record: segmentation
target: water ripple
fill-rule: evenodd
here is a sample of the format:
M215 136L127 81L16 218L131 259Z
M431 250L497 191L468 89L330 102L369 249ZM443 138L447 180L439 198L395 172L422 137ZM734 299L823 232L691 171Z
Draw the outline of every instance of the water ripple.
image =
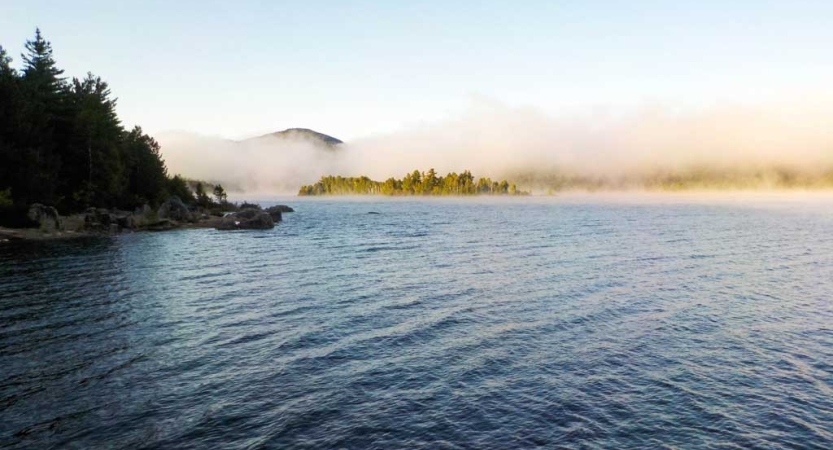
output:
M507 201L439 200L330 201L298 200L296 210L272 231L223 233L208 229L54 242L4 244L0 249L0 442L2 448L556 448L833 448L833 253L833 209L830 201L773 203L562 201L531 199Z

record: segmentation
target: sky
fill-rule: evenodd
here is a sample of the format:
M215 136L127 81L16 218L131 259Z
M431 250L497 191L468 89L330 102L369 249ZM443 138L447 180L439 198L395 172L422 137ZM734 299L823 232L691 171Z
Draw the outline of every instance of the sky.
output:
M88 70L108 81L118 100L118 112L126 126L139 125L151 134L174 130L237 139L292 127L309 127L348 141L451 118L473 102L493 101L514 107L530 108L552 117L583 111L626 111L659 105L683 110L713 107L717 105L765 103L774 100L796 100L830 92L833 78L833 2L829 1L559 1L492 2L234 1L40 1L0 0L0 42L19 63L24 44L38 26L53 45L56 60L67 76L83 76Z

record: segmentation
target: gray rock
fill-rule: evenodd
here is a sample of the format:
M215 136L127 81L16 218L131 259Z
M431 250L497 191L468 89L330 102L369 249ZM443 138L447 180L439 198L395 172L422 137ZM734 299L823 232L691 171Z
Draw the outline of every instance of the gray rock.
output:
M244 210L234 213L229 214L228 216L237 217L235 218L249 220L254 218L263 213L262 211L255 209L244 209Z
M274 221L269 213L254 209L248 209L239 212L228 214L214 227L219 230L257 229L269 229L274 228Z
M294 209L287 205L275 205L266 209L267 212L275 211L286 212L294 212Z
M62 222L57 210L53 207L37 203L30 205L27 215L28 219L37 223L42 231L49 232L53 232L62 230Z
M282 213L287 212L294 212L294 209L286 205L276 205L266 209L265 211L270 214L275 222L279 222L282 221Z
M172 196L162 204L157 211L157 215L159 219L168 219L181 222L193 222L194 218L189 209L177 196Z
M85 210L84 217L84 225L87 230L110 232L112 224L117 224L117 219L115 215L110 213L107 209L90 207Z
M133 229L137 228L138 222L138 217L140 216L135 216L131 214L116 216L116 222L119 227L123 229Z
M88 208L83 214L84 226L85 230L112 233L117 233L125 229L132 230L139 228L148 223L145 215L139 215L126 211L116 210L118 209L109 210L102 208ZM148 207L147 211L138 208L136 212L141 212L145 213L150 210Z
M147 204L145 204L140 207L138 207L134 210L133 214L137 216L142 216L149 217L152 212L152 208Z

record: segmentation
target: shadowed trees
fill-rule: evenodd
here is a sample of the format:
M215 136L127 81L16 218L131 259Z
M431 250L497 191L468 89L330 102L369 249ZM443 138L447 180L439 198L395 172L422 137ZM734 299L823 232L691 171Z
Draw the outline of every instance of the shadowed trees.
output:
M64 212L78 211L89 206L131 208L146 203L157 206L170 194L180 195L185 202L194 198L183 179L169 178L157 142L138 127L125 131L116 113L116 100L106 82L91 73L82 78L65 79L54 58L52 46L37 29L33 38L26 42L20 70L15 70L12 59L5 48L0 45L0 190L3 194L3 203L11 203L17 208L36 202L54 205Z

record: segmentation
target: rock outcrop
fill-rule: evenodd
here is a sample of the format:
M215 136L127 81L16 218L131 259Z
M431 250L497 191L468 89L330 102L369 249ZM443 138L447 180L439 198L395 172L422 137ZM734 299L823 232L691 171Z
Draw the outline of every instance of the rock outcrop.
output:
M231 213L225 216L220 222L216 224L215 228L219 230L257 229L269 229L274 228L275 222L270 214L264 211L253 209L248 209L234 213Z
M112 232L116 232L119 230L118 217L105 208L95 208L91 207L84 211L84 228L91 231Z
M184 204L178 196L172 196L162 204L157 211L157 215L158 219L168 219L179 222L194 222L194 217L187 205Z
M286 212L294 212L294 209L287 205L275 205L266 209L267 212L275 211Z
M264 210L270 214L275 222L279 222L282 221L282 213L294 212L294 209L286 205L275 205Z
M125 230L159 229L157 228L168 229L177 226L177 222L170 219L158 219L155 212L147 205L137 208L133 212L114 209L110 210L103 208L89 208L82 214L84 227L86 231L116 233Z
M39 227L42 231L51 233L53 232L62 230L62 222L57 210L53 207L36 203L31 205L28 210L27 217L30 221L37 223Z

